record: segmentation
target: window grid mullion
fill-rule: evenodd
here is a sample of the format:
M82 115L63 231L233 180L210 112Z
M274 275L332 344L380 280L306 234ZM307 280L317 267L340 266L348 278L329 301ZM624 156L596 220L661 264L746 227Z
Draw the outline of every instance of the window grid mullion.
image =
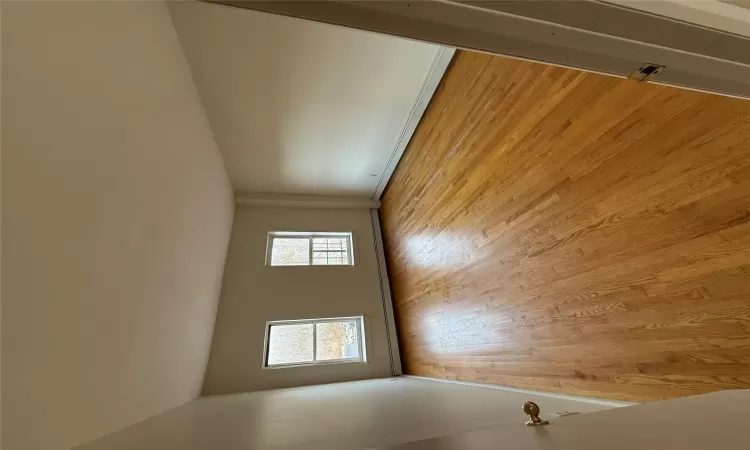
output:
M317 323L318 322L314 321L312 322L313 328L313 363L317 363Z
M356 323L357 330L358 348L359 355L360 361L363 357L364 353L364 347L363 349L364 344L362 335L363 331L362 319L357 318L355 323Z
M313 264L313 239L311 235L309 238L308 236L309 248L309 254L308 265L312 266Z

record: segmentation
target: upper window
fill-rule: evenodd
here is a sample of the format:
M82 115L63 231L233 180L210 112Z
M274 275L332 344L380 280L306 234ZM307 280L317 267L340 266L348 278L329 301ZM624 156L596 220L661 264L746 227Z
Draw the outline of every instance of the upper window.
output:
M352 238L351 233L310 233L288 232L269 232L267 255L267 264L274 266L298 266L321 265L353 265Z
M354 317L267 322L266 334L266 346L264 354L264 368L352 362L365 362L363 339L363 321L361 317Z

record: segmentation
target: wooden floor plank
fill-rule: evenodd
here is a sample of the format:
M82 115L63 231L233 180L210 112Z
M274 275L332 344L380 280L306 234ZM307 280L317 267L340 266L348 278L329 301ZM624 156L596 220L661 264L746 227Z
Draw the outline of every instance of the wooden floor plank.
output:
M460 51L437 91L384 194L380 213L405 369L407 373L633 401L647 401L725 389L750 387L750 102L511 59Z

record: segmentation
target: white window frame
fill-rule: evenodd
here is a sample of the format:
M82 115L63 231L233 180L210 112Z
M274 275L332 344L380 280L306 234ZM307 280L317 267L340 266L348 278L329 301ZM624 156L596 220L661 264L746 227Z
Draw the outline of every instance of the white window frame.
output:
M340 267L355 266L355 261L353 238L353 232L284 232L276 231L268 233L266 252L266 265L273 267ZM292 238L309 239L309 249L308 264L280 265L272 265L273 242L275 238L283 238L288 239ZM313 264L313 238L342 238L346 239L348 262L347 264L323 264L317 265ZM324 252L337 252L328 250Z
M334 364L367 363L367 357L366 353L364 316L352 316L350 317L342 317L311 319L270 321L266 322L264 345L262 370L297 367L305 367ZM293 325L305 324L313 324L313 361L296 363L268 365L268 352L270 344L270 330L272 325ZM356 321L358 349L359 358L346 358L331 360L317 361L317 339L316 324L320 323L335 322L341 322L344 321Z

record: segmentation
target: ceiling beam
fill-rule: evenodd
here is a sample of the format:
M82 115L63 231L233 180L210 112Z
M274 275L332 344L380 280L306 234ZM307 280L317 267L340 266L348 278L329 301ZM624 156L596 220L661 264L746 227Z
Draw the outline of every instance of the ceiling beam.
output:
M750 99L750 38L596 1L462 1L283 1L203 0L210 2L318 21L446 45L587 70L626 78L645 63L653 63L667 67L650 81Z
M240 191L235 191L234 200L236 205L267 207L321 208L350 209L378 209L380 206L380 201L362 197L298 194L267 193Z

